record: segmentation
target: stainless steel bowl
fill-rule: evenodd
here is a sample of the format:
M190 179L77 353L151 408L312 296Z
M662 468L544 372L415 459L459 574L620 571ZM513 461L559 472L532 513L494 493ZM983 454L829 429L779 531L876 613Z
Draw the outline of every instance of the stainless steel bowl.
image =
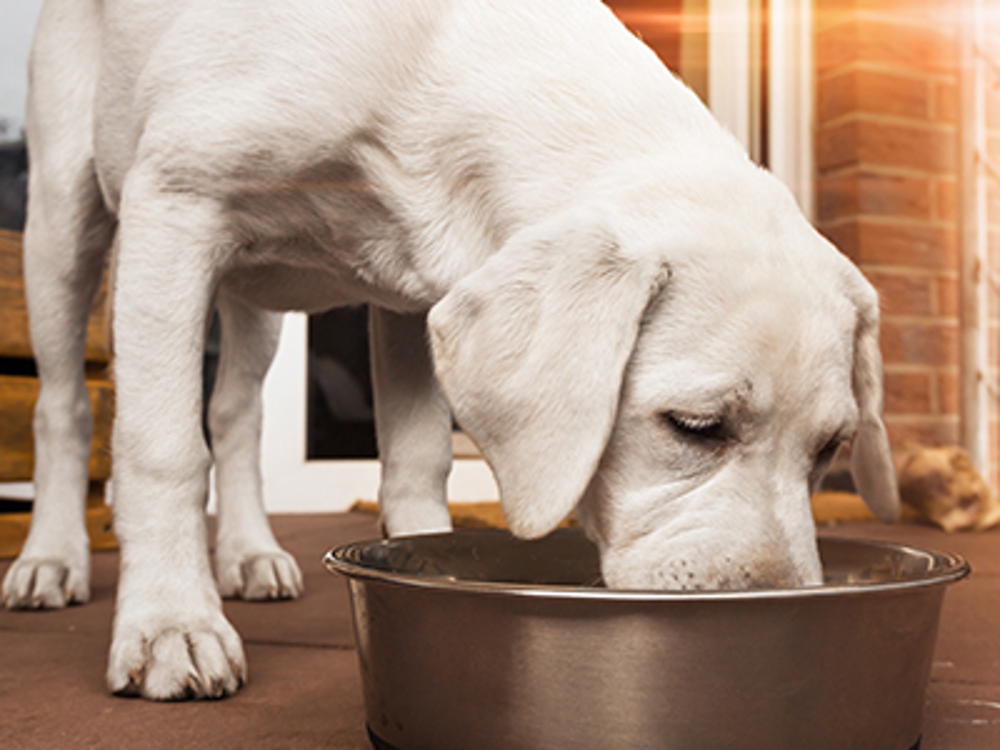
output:
M891 544L826 538L819 541L828 583L817 588L719 592L637 592L600 589L597 551L578 530L562 530L538 541L520 541L501 531L480 531L346 545L326 554L326 567L348 577L369 731L375 747L404 750L571 749L617 750L630 748L908 750L919 743L923 705L945 586L967 575L970 567L957 556Z

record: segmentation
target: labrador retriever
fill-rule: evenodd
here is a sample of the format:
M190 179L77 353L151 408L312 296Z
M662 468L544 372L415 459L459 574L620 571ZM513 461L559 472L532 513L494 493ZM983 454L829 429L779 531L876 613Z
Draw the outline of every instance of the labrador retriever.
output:
M122 563L107 677L111 691L160 699L222 696L236 691L246 675L240 638L222 613L220 597L283 598L301 593L300 570L268 530L258 466L262 381L277 344L281 311L372 304L373 360L384 523L392 536L449 530L445 493L452 413L479 444L496 477L512 529L523 538L543 536L575 508L599 550L610 587L674 589L818 585L822 574L809 507L809 494L838 444L851 440L857 484L879 518L894 519L899 503L881 409L877 295L851 263L809 226L787 189L756 165L696 98L597 0L339 0L46 0L33 49L27 131L31 156L25 267L32 333L42 385L35 416L37 501L30 537L3 584L9 607L56 607L88 599L88 555L83 513L90 418L83 377L84 324L106 259L112 257L117 417L114 428L114 506ZM217 308L224 328L220 375L210 406L211 452L201 434L201 360L208 318ZM215 577L210 568L204 511L210 464L216 467L220 503Z

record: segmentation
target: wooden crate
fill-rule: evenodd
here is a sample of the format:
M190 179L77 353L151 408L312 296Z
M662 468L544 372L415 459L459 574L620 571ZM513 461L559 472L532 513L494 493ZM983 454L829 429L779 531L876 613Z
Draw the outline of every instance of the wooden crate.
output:
M32 420L34 407L38 394L38 379L33 377L0 375L0 478L4 481L31 481L34 461L32 437ZM87 382L94 418L94 425L89 472L91 480L103 481L110 478L110 438L113 414L113 389L111 383L104 379L92 379Z
M111 508L106 504L104 494L105 482L92 482L88 489L86 521L92 551L117 549L118 544L113 529L113 518ZM29 531L31 513L0 513L0 559L11 559L19 554Z
M23 283L21 234L0 229L0 482L31 481L34 461L32 434L33 409L38 395L38 379L29 373L34 371ZM110 339L107 315L107 279L97 297L89 326L86 354L87 384L94 416L94 427L89 468L90 483L87 505L87 522L93 549L107 549L116 546L111 525L111 512L104 499L105 483L111 472L110 440L114 406L113 387L108 377L110 358ZM0 558L17 556L30 526L30 513L1 513L0 518Z
M31 359L33 355L30 342L27 311L24 294L21 233L0 229L0 357ZM106 366L111 360L110 333L107 298L107 278L98 293L89 325L86 359L91 365Z

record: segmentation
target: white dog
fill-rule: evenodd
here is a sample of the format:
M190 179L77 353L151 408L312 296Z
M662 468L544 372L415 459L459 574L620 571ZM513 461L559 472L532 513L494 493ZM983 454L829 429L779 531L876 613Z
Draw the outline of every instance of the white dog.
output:
M82 367L85 321L109 247L113 245L117 412L114 434L114 506L122 559L108 677L111 690L157 698L224 695L235 691L246 674L240 639L221 611L220 596L295 597L302 587L298 567L272 537L263 510L259 475L260 385L277 343L280 309L320 310L367 301L371 306L384 523L393 536L447 530L445 479L450 467L450 410L477 441L495 473L511 525L524 538L545 535L576 507L601 552L604 577L611 587L689 588L811 585L822 581L808 496L836 445L852 440L857 483L879 517L895 518L899 504L883 425L876 294L854 267L810 227L783 186L753 163L699 102L598 0L339 0L47 0L33 50L28 130L31 166L25 265L33 336L42 386L35 418L38 498L30 539L3 585L8 607L58 606L88 598L87 540L82 515L90 424ZM200 432L202 353L207 321L214 307L222 314L223 342L219 380L210 405L211 455ZM203 506L214 461L220 498L217 582L210 571Z

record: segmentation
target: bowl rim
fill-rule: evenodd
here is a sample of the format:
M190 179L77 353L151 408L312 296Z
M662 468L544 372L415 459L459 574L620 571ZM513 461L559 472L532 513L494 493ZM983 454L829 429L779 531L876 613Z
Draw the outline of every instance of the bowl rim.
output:
M909 580L868 583L847 583L779 589L665 591L644 589L620 590L568 585L550 585L468 580L385 571L363 565L347 558L353 552L365 548L413 539L418 537L361 540L337 546L324 553L323 562L328 571L353 579L445 593L460 593L522 598L562 600L567 599L633 602L677 602L766 601L770 600L793 601L899 593L951 584L971 574L971 566L961 555L887 541L825 535L818 539L841 544L889 549L895 552L933 558L936 571L924 577ZM494 529L461 530L462 535L487 534L499 531ZM420 537L429 539L452 536L446 533Z

